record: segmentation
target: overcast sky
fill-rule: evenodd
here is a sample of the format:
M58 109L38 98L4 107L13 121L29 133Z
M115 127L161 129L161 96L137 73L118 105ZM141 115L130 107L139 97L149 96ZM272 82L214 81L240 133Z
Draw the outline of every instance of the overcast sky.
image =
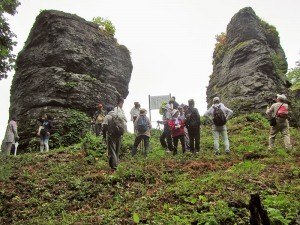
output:
M143 107L148 108L148 95L166 95L170 93L175 96L178 103L187 103L187 99L194 98L201 115L206 109L206 87L209 81L209 76L212 72L212 56L215 42L215 35L226 31L226 27L233 15L241 9L248 6L252 7L258 16L276 27L279 33L282 46L285 52L290 69L294 67L296 61L300 59L300 0L254 0L250 1L242 0L209 0L205 1L199 0L49 0L45 1L37 0L21 0L21 4L17 9L18 13L12 17L8 17L12 30L17 36L18 45L14 49L15 55L22 49L37 15L44 9L54 9L76 14L90 21L93 17L100 16L111 20L116 28L115 36L120 44L127 46L131 53L133 68L129 89L129 95L125 101L124 108L129 119L129 113L134 101L139 101ZM13 72L8 79L0 81L1 98L0 103L0 138L3 137L8 119L10 88ZM152 120L161 119L157 112L152 112Z

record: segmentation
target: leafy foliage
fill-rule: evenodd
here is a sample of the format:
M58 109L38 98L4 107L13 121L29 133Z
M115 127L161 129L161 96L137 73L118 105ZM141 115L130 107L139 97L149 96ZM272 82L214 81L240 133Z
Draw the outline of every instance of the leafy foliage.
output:
M4 17L4 13L9 13L7 14L13 15L16 13L16 9L20 4L21 3L17 0L2 0L0 3L0 80L7 77L7 72L11 70L13 68L13 64L15 60L15 56L12 52L13 48L16 44L16 42L12 39L17 36L10 30L10 27L5 16Z
M228 50L227 41L227 37L225 33L223 32L220 34L215 36L215 38L217 42L215 45L215 47L213 57L213 63L214 65L218 63L224 56L227 50Z
M281 56L280 54L274 53L270 55L272 56L271 57L275 67L276 72L278 76L282 77L286 74L287 70L287 66L286 59Z
M73 144L78 143L81 141L80 137L82 137L87 133L89 129L90 121L89 117L84 113L76 110L70 109L65 111L65 117L67 117L63 120L62 124L59 124L59 128L55 131L51 137L51 148L56 147L64 146L68 146Z
M232 155L214 156L212 148L213 142L209 123L201 128L201 154L195 154L187 153L174 156L165 152L158 142L161 131L152 129L151 146L152 150L146 158L139 155L132 158L127 150L125 152L116 171L112 171L108 165L103 140L89 133L84 136L80 144L58 149L45 154L30 153L8 158L0 158L0 224L107 224L150 224L157 225L164 224L169 225L197 224L204 225L211 224L222 225L249 224L249 216L248 204L251 193L258 192L273 224L295 224L299 213L300 203L299 176L300 172L299 167L300 134L299 129L291 129L292 142L295 149L290 153L285 152L282 141L278 141L275 151L268 152L266 144L268 137L268 121L260 114L250 114L231 119L227 125L231 143ZM123 138L123 150L131 149L135 136L127 133ZM245 158L251 152L255 158Z
M115 27L110 20L100 17L94 17L91 21L99 26L99 29L107 31L107 33L113 36L115 35L115 31L116 31Z
M292 69L287 73L287 76L288 80L294 85L290 88L293 90L299 90L300 88L300 61L297 61L296 63L296 67Z

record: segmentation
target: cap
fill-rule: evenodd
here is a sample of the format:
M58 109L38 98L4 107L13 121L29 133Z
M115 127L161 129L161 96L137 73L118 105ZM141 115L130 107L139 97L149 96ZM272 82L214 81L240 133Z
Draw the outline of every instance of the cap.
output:
M279 99L283 101L286 101L287 99L287 97L283 94L279 95L281 94L277 94L277 99Z
M140 115L145 115L147 112L147 110L143 108L141 109L140 110Z
M220 102L220 98L218 97L214 97L213 100L213 102Z
M171 113L172 117L174 117L174 116L178 111L179 110L175 109L174 110L173 109Z

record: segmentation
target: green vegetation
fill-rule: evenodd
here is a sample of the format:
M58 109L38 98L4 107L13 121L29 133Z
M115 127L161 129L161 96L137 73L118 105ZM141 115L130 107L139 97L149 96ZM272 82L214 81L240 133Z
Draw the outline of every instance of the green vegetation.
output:
M103 29L109 34L113 36L115 35L115 31L116 31L115 27L110 20L102 18L103 17L94 17L92 20L92 22L98 25L100 30L104 30Z
M98 138L89 133L82 139L81 143L52 151L42 154L30 153L4 159L0 157L0 224L43 224L47 225L54 224L154 224L175 225L197 224L201 225L212 224L249 224L249 211L247 207L250 198L250 194L258 192L273 224L296 224L296 219L299 215L300 203L300 181L299 177L300 135L299 129L291 129L291 136L294 149L288 153L284 150L282 141L278 140L276 149L271 152L267 152L268 132L268 122L261 114L252 114L236 117L228 122L229 137L231 142L232 155L226 155L214 156L212 148L213 144L210 125L203 125L201 133L201 153L195 155L188 153L183 155L180 150L177 156L166 153L159 144L160 130L153 130L151 140L151 151L146 159L138 152L137 156L132 158L129 153L133 143L134 135L126 134L123 139L121 163L115 172L109 168L104 144L102 138ZM279 134L278 139L283 140Z
M277 53L273 53L272 55L271 53L271 57L272 61L274 64L276 72L279 77L284 77L287 71L287 64L286 60L282 55Z
M287 77L288 79L292 84L292 85L291 89L294 90L299 90L300 88L300 61L297 61L296 63L296 67L292 69L287 73Z
M259 18L260 20L260 24L261 26L265 32L265 34L267 38L271 43L275 44L279 44L280 43L279 36L279 35L278 31L277 31L275 26L271 25L265 21L263 19Z
M12 54L13 46L17 45L16 44L16 42L12 40L15 36L15 35L11 30L6 18L3 13L7 13L13 16L16 12L16 8L21 4L18 0L3 0L1 1L0 2L0 80L7 77L7 72L9 72L13 67L13 66L15 59L15 55Z
M220 34L215 36L217 43L216 42L213 56L213 65L215 65L223 58L225 54L228 49L227 42L227 37L225 33L223 32Z

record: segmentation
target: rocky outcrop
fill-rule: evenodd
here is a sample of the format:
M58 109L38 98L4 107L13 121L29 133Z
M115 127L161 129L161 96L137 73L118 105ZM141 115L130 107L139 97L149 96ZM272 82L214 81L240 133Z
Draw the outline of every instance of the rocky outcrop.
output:
M278 33L274 27L261 20L255 13L252 8L248 7L241 10L233 17L227 27L226 34L223 34L216 46L213 57L213 72L211 76L207 90L207 101L210 106L212 102L213 97L217 96L221 97L222 102L234 109L235 113L260 112L265 111L267 104L279 93L289 94L288 90L290 84L285 77L287 70L287 63L284 52L280 44Z
M115 38L113 37L104 30L99 29L98 25L87 21L75 15L53 10L45 10L37 17L32 29L23 49L18 55L16 63L16 72L14 76L11 91L11 102L10 115L20 118L19 130L22 141L21 148L26 148L34 135L36 127L36 119L41 113L50 112L54 118L56 130L61 130L58 136L69 135L66 130L60 128L69 116L72 109L72 115L77 115L73 110L83 113L90 117L96 109L96 105L100 102L107 104L116 104L117 98L121 97L125 98L128 94L128 87L131 76L132 68L130 53L126 47L118 44ZM73 137L74 140L79 138Z

